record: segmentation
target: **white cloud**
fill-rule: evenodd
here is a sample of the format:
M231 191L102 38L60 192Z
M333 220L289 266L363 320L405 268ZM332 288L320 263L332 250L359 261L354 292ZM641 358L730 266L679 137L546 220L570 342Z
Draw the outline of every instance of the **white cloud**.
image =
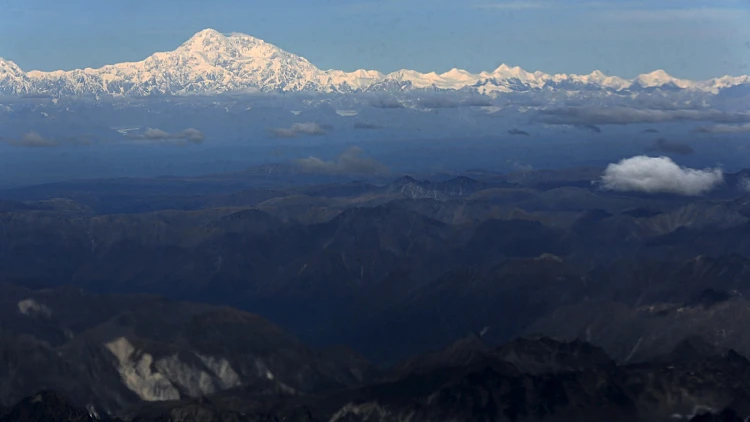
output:
M539 114L539 120L548 124L608 125L623 125L641 123L652 123L682 121L709 121L719 123L742 123L750 121L750 113L729 113L714 109L643 109L622 106L608 107L571 106L556 109L542 110Z
M738 182L738 188L746 192L750 192L750 180L747 176L743 176Z
M330 173L350 173L369 174L386 173L388 170L383 164L371 158L362 157L362 149L358 147L351 147L342 153L333 161L325 161L317 157L311 156L307 158L297 160L298 165L307 171L313 172Z
M38 132L32 130L23 134L18 138L4 138L0 137L0 141L14 146L23 147L45 147L80 146L89 145L95 142L102 142L102 140L97 141L93 135L88 134L50 138L50 137L42 135Z
M502 10L522 10L555 9L581 9L622 7L622 3L616 3L611 1L579 0L486 0L488 1L469 3L475 8Z
M720 168L710 169L693 169L679 166L667 157L636 156L608 165L601 179L604 189L620 191L634 191L652 193L669 193L692 196L702 194L709 191L723 182L723 174Z
M698 128L697 131L703 133L745 133L750 132L750 123L747 124L737 125L722 124L704 127Z
M157 128L147 128L142 134L130 135L128 136L134 139L156 143L161 143L184 144L188 143L199 144L205 139L205 135L199 130L192 128L188 128L182 131L174 133L170 133Z
M290 129L296 133L300 133L314 135L321 135L327 133L327 131L317 123L313 122L305 122L303 123L294 123Z
M683 8L681 9L624 9L603 11L598 15L603 19L620 21L641 22L663 22L686 21L719 21L747 19L750 15L749 9L735 8Z
M270 131L276 138L290 138L295 137L299 134L310 135L324 135L328 133L329 127L323 126L315 122L305 122L301 123L295 123L289 128L283 128L271 129Z
M485 9L504 11L513 11L551 9L576 9L592 12L596 18L621 22L663 22L686 21L724 21L733 20L745 22L750 18L750 9L740 1L732 0L714 0L710 7L706 7L706 3L701 1L685 0L674 1L670 0L656 1L651 1L648 8L643 8L644 2L639 0L621 1L571 0L488 0L480 2L470 3L471 7Z
M512 168L514 172L525 173L533 171L533 166L529 164L524 164L516 160L510 161L511 160L508 161Z
M555 7L554 3L546 1L524 1L508 1L492 3L475 4L474 7L484 9L507 10L512 11L517 10L541 9Z
M20 140L13 142L15 145L24 146L41 147L56 146L59 144L54 140L44 137L37 132L32 131L27 133L22 136Z
M750 11L743 0L714 0L710 2L703 0L654 0L647 2L642 0L620 0L616 1L606 0L360 0L344 5L343 9L355 12L373 13L378 12L402 12L406 10L424 10L427 6L432 10L447 10L468 7L475 9L494 10L502 12L574 9L593 13L595 17L621 21L653 21L658 22L680 20L740 20L750 15ZM648 8L643 6L648 3Z

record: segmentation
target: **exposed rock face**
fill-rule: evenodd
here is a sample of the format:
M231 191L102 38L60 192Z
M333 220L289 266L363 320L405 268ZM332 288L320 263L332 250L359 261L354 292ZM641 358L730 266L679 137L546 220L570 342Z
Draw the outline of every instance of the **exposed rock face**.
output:
M255 385L223 391L207 397L182 399L174 401L146 401L127 412L126 418L133 421L214 422L225 421L282 422L392 422L513 421L593 422L603 420L661 422L675 420L736 422L744 419L743 412L750 414L750 362L732 351L710 351L697 338L682 344L669 355L648 363L617 366L599 349L583 342L561 342L546 338L522 338L499 347L488 347L477 335L472 335L443 350L418 358L403 366L386 381L375 382L367 386L315 395L265 396ZM109 417L70 404L55 393L40 393L24 400L7 410L0 421L86 421ZM56 411L58 419L43 419ZM121 344L120 352L131 349Z
M286 395L354 386L371 377L374 370L364 361L342 350L333 354L313 351L261 317L232 309L169 301L147 296L102 296L67 290L30 291L9 286L0 286L3 296L0 312L3 316L0 346L0 402L9 405L42 388L54 388L69 397L76 406L90 406L99 413L112 413L141 402L158 402L205 396L248 385L258 394ZM48 312L41 316L29 311L47 308Z
M76 407L70 404L65 398L54 392L50 391L42 391L19 402L5 412L0 409L0 421L5 422L91 422L103 420L117 421L106 417L102 417L85 409Z
M665 421L678 419L713 420L736 420L737 412L727 407L750 409L750 385L745 378L750 372L750 362L733 352L693 353L695 342L678 347L672 356L661 361L627 366L616 366L602 350L580 341L561 342L545 338L517 340L497 348L489 348L465 339L445 350L425 357L416 372L408 372L395 381L358 390L360 395L337 410L330 419L336 421L414 421L419 420L442 421L468 420L477 421L595 421L602 420L625 421ZM465 365L455 359L460 349L464 349L463 356L475 356Z
M51 317L51 311L44 305L39 303L32 299L26 299L18 302L18 308L21 313L28 316L45 317Z

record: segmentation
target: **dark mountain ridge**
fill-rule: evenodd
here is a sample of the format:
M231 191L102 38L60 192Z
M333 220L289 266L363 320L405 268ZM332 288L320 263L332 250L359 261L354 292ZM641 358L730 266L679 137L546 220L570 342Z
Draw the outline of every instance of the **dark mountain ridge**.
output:
M441 351L417 359L405 365L389 380L347 390L313 395L299 395L293 398L269 397L261 400L252 387L229 390L206 397L144 403L128 410L124 419L135 421L305 421L373 421L378 422L411 420L450 421L462 418L478 421L594 421L598 420L664 422L677 418L691 421L714 420L742 420L750 405L750 386L747 382L750 362L732 351L712 353L685 353L691 346L680 345L673 353L675 360L659 360L633 365L617 366L599 349L584 342L561 342L546 338L522 338L496 348L481 343L481 337L470 336ZM43 392L31 396L6 410L0 420L17 421L58 420L63 421L108 420L109 415L99 415L72 405L56 393Z
M298 170L269 167L236 174L190 178L84 181L7 191L7 211L0 213L0 279L36 289L74 286L100 293L156 294L175 299L233 306L267 317L302 340L321 347L344 343L375 361L391 363L445 345L468 332L489 326L485 340L497 343L530 332L585 339L602 346L618 361L626 359L642 335L667 322L674 323L672 345L693 332L692 319L707 321L699 334L734 326L716 318L731 315L743 324L745 257L749 255L747 193L737 191L726 197L684 197L628 194L576 186L582 179L598 177L593 170L532 172L527 175L452 175L441 178L410 177L386 181L364 178L355 183L297 179L296 183L255 184L256 177L270 178L277 171L300 178ZM630 359L648 359L666 351L663 347L645 337ZM739 337L714 336L711 343L747 352L750 348ZM158 196L165 198L159 211L137 212ZM44 338L51 342L65 342L65 335L53 330ZM616 315L605 321L595 321L600 306L602 315Z

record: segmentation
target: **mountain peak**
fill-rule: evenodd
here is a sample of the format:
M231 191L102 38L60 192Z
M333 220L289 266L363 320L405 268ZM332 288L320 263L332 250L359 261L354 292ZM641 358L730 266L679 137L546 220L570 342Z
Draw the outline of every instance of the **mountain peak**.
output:
M440 75L441 77L448 78L455 78L460 80L464 80L468 78L473 78L474 76L469 72L465 70L456 68L455 67L450 70Z
M21 70L18 65L14 62L0 57L0 74L5 73L11 72L16 73L20 71Z
M658 69L649 73L639 75L634 81L644 87L656 87L668 84L674 84L681 88L685 88L693 85L694 83L690 81L683 81L672 76L662 69Z
M213 44L227 42L227 37L223 34L213 29L208 28L200 31L195 34L185 42L182 45L182 47L189 46L195 46L199 45L206 46Z
M272 46L259 39L246 34L232 32L234 33L224 34L209 28L198 32L185 42L181 46L178 50L183 50L207 52L216 51L234 52L235 55L245 50L258 46L262 46L278 50L278 48Z
M665 70L661 69L657 69L645 75L647 76L659 78L672 78Z
M263 40L244 33L236 32L226 33L222 33L214 29L208 28L195 33L192 37L186 41L183 45L188 44L210 42L208 43L241 41L250 41L256 43L265 43Z
M238 32L232 32L228 34L228 38L236 39L249 40L260 42L264 42L264 41L256 37L246 34Z
M506 64L502 64L495 69L493 73L500 76L505 77L517 78L527 73L525 70L518 66L511 67Z
M7 95L20 95L38 93L72 96L140 96L161 93L176 95L207 93L258 91L271 92L281 90L287 92L311 91L322 92L382 91L400 92L406 90L433 89L463 90L468 89L487 95L505 92L527 92L531 89L567 89L571 86L587 85L592 89L614 91L665 86L704 91L716 94L721 89L750 83L750 77L725 78L696 82L674 78L661 69L627 80L595 71L588 75L562 74L551 75L540 71L531 73L520 67L502 64L491 72L485 71L475 74L456 67L442 74L434 72L423 73L405 69L386 74L373 70L359 70L352 72L332 69L325 71L319 69L303 57L287 52L269 42L241 33L222 33L210 27L198 32L173 51L156 53L142 61L113 64L97 69L47 72L37 71L25 72L11 61L0 59L0 93ZM81 83L81 74L85 74L86 83Z
M198 68L207 69L206 65L211 66L236 66L242 63L251 63L255 61L254 70L267 69L273 61L283 60L285 65L291 67L303 66L307 67L309 63L305 59L285 52L279 48L249 35L238 33L223 34L213 29L204 29L193 36L176 50L166 54L183 57L183 61L177 63L190 63ZM224 67L223 71L233 73ZM230 79L236 75L226 75Z
M507 71L511 69L507 64L504 63L502 64L496 68L494 72L498 73L499 72L503 72Z
M211 28L207 28L198 32L191 37L191 39L201 39L218 37L222 38L226 38L226 36L218 31Z
M645 82L665 83L671 81L675 79L664 70L662 69L658 69L646 74L642 74L637 77L637 80Z

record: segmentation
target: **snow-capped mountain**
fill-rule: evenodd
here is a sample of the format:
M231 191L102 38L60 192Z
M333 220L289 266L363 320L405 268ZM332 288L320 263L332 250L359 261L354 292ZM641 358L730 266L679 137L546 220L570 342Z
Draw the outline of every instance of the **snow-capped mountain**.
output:
M14 95L28 93L31 89L29 79L25 73L14 63L0 58L0 93L8 95Z
M441 74L433 72L423 73L406 69L387 74L372 70L359 70L352 72L337 70L321 70L304 58L285 51L264 41L248 35L235 33L225 35L209 28L197 33L174 51L156 53L142 61L115 64L96 69L91 68L51 72L33 71L25 72L14 63L0 58L0 94L10 95L93 96L136 96L206 94L230 92L303 92L404 91L424 89L471 90L484 94L541 90L596 90L618 92L646 89L681 89L715 94L723 89L750 83L750 76L732 77L728 76L704 81L692 81L675 78L660 70L641 75L631 80L606 75L597 70L587 75L548 74L541 72L529 72L521 68L502 65L493 71L475 74L457 68Z

